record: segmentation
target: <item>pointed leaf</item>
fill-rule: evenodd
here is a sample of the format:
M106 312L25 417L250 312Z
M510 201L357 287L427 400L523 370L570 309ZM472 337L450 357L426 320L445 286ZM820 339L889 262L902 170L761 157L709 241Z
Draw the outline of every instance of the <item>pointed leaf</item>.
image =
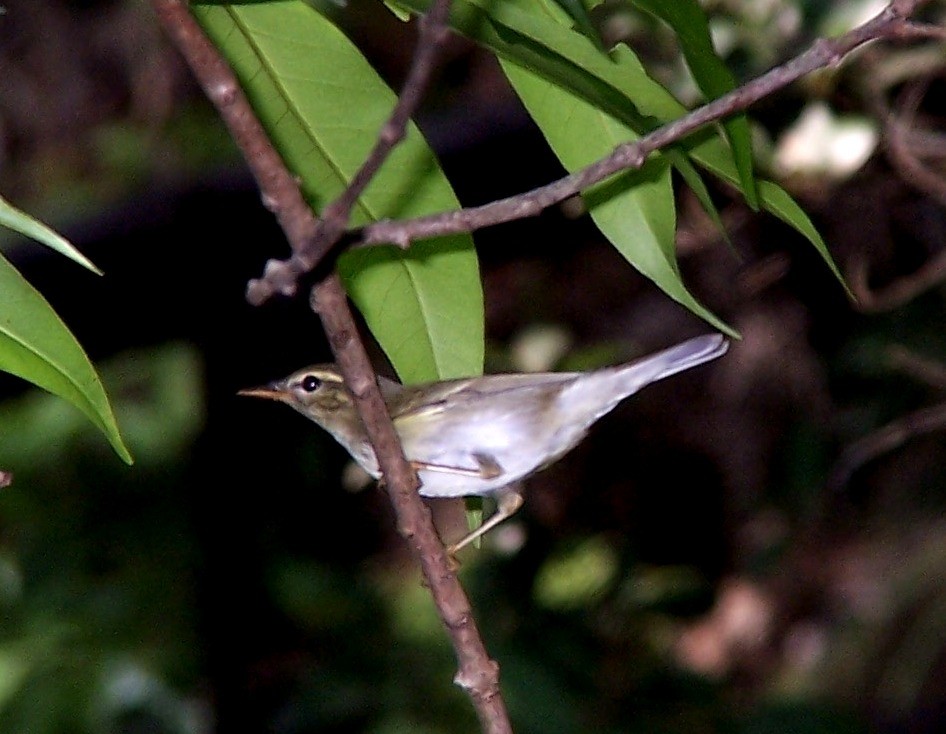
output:
M501 58L508 59L558 85L569 89L641 133L681 115L686 110L665 88L651 78L630 50L619 44L623 52L603 54L582 34L562 25L557 18L528 0L505 0L501 3L484 0L454 0L451 6L451 27L494 51ZM398 4L415 13L423 13L429 0L397 0Z
M672 95L648 76L637 58L630 49L620 46L612 52L610 60L599 54L588 40L545 15L525 9L523 0L506 0L499 4L487 0L453 0L450 21L452 28L492 50L501 58L512 62L607 113L639 134L684 115L686 110ZM736 186L741 186L741 180L730 149L709 131L699 131L679 144L695 162ZM794 215L784 219L813 244L836 276L838 271L816 230L802 217ZM426 11L428 0L391 0L415 13ZM762 207L778 215L771 203L766 203L764 192L759 190Z
M23 378L73 403L104 433L120 457L129 464L133 461L123 443L101 382L80 345L45 300L6 259L0 256L0 369Z
M67 240L53 230L31 216L13 206L4 198L0 196L0 224L44 244L62 254L95 273L101 276L102 272Z
M730 71L716 53L713 46L706 14L696 0L677 0L668 3L661 0L632 0L633 3L669 25L676 34L689 69L700 90L711 100L721 96L735 88L735 80ZM751 140L747 116L742 112L723 121L723 126L729 141L747 203L754 209L758 209L758 195L754 178Z
M847 292L849 297L853 297L829 251L825 242L808 216L789 194L776 183L760 179L757 184L762 208L776 216L805 237L814 247L832 273ZM720 140L706 140L693 150L694 158L705 168L720 178L738 186L738 175L729 157L722 148Z
M771 181L761 180L759 184L760 198L764 208L792 227L809 240L828 267L847 292L849 297L854 298L842 275L830 254L826 244L806 213L783 188Z
M354 46L333 24L301 0L283 0L259 4L193 5L193 14L225 55L274 143L289 167L300 178L305 196L317 211L338 195L361 165L395 103L395 96ZM347 289L403 380L413 382L481 372L484 346L482 293L475 250L469 235L457 235L426 242L405 252L395 248L369 248L343 256L338 264ZM383 218L408 217L457 208L459 203L419 130L413 125L360 199L351 219L354 225Z
M724 332L735 336L734 331L696 300L683 284L675 257L675 210L669 163L666 157L656 155L641 170L628 172L601 183L583 194L591 215L600 230L636 269L651 280L669 296ZM617 143L637 138L634 131L582 100L509 62L503 62L504 69L530 114L538 123L558 158L568 170L576 170L613 149Z
M569 19L574 28L590 40L599 50L604 51L604 45L588 9L582 0L550 0L558 6Z

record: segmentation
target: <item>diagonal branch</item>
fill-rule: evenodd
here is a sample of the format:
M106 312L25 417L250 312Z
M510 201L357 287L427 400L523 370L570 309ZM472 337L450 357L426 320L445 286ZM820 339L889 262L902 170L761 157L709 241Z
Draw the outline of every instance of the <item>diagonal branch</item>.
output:
M556 181L532 191L477 207L401 221L384 221L362 227L357 240L363 245L392 244L407 247L414 240L473 230L537 214L547 207L564 200L621 171L641 168L649 155L683 139L706 125L743 111L756 102L810 73L838 62L851 51L868 42L882 38L899 38L928 35L926 27L909 22L906 17L924 0L910 0L890 5L870 21L835 39L819 39L809 49L793 59L723 96L696 109L684 116L660 127L634 142L620 145L608 156Z
M936 405L918 409L887 424L870 434L854 442L845 448L831 472L826 484L829 490L836 492L844 488L857 470L869 462L885 454L891 453L916 437L943 430L946 426L946 403L941 403Z
M879 39L942 38L943 28L911 22L908 17L927 0L893 0L882 12L862 25L835 39L819 39L808 49L793 59L721 97L653 131L634 142L619 145L610 155L556 181L528 192L479 206L406 220L375 222L353 232L345 241L357 246L393 244L406 248L417 240L474 230L535 215L556 204L621 171L639 169L650 154L672 145L705 126L747 109L751 105L815 70L837 63L847 54L866 43ZM331 250L324 245L329 241L322 238L318 243L312 237L287 260L270 260L262 277L248 283L247 296L250 303L259 304L275 293L292 294L299 276L315 267Z
M484 731L493 734L511 734L511 727L498 684L498 665L489 658L471 611L470 604L451 567L427 509L416 492L417 476L406 462L359 335L338 276L334 273L313 288L312 305L320 317L378 456L401 531L419 557L423 571L441 617L456 650L459 668L455 681L468 691ZM186 0L151 0L162 23L232 133L258 183L264 200L274 213L294 250L299 250L316 235L318 225L295 180L271 144L230 69L187 10ZM426 24L441 27L422 35L421 46L442 37L443 22L429 17ZM385 155L380 144L363 170L379 166ZM425 74L428 78L434 54L426 50L419 54L427 59ZM407 103L402 113L406 122L413 110ZM343 204L338 205L336 215L346 217ZM388 123L396 131L399 122Z
M914 150L911 140L915 138L916 113L922 100L926 85L914 83L907 87L902 104L897 111L889 109L883 100L883 92L879 89L871 89L872 105L878 117L884 121L885 146L889 163L900 175L903 181L946 207L946 179L923 161L919 152ZM871 289L868 255L861 251L847 267L847 280L857 300L856 307L864 313L877 313L898 308L929 289L942 283L946 276L946 248L933 255L912 273L905 275L878 289Z
M266 277L250 281L246 297L251 304L260 305L276 291L288 296L295 293L298 278L313 270L326 254L338 243L347 228L351 213L360 196L393 150L403 139L412 115L419 105L429 84L438 52L448 36L447 22L452 0L434 0L427 14L419 18L417 45L400 95L390 116L381 129L370 153L341 194L325 207L311 234L304 240L296 244L291 243L294 255L286 261L269 261Z

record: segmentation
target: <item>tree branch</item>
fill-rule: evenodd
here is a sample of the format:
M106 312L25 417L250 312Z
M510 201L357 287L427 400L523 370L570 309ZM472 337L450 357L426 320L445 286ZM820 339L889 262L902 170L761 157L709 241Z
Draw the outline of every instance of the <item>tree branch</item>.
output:
M946 207L946 179L923 162L920 152L915 151L910 141L921 136L915 136L916 115L926 90L926 84L914 83L908 86L896 111L889 109L885 103L883 91L875 88L870 90L871 104L877 116L884 121L884 140L888 161L904 182ZM852 258L846 270L847 280L856 298L855 305L858 310L867 313L876 313L893 310L946 280L946 248L933 255L913 272L899 278L879 289L871 289L868 252L860 252Z
M418 36L416 49L401 93L389 118L383 126L371 151L342 193L324 209L312 232L305 240L295 244L291 243L293 254L288 260L269 260L263 278L250 280L247 289L247 300L254 305L260 305L276 292L286 295L295 295L298 278L313 270L323 258L338 242L346 230L352 210L361 194L379 170L391 152L404 137L406 129L426 90L433 72L436 56L448 35L447 21L452 0L434 0L427 14L418 19Z
M488 655L477 628L468 599L458 581L434 526L428 509L417 492L418 482L416 474L406 461L397 435L385 406L349 308L338 275L332 275L312 290L311 305L321 317L340 368L352 393L379 462L387 491L395 508L399 531L415 551L441 618L453 642L460 665L453 682L469 691L484 731L494 734L511 734L512 730L498 684L499 667Z
M417 555L439 613L456 650L459 669L454 681L468 691L484 731L493 734L509 734L512 730L498 684L498 665L489 658L473 617L470 604L451 567L427 509L417 493L417 476L406 462L359 335L338 276L333 274L313 288L311 304L320 316L332 347L376 451L401 532ZM257 180L264 202L275 214L293 249L300 252L316 235L319 227L295 180L271 144L227 64L188 12L185 0L151 0L163 25L185 58L206 93L217 108ZM397 137L398 125L402 130L417 101L397 108L381 137ZM429 16L419 44L438 43L444 31L442 20ZM377 170L393 143L379 143L362 170ZM418 53L427 69L412 78L420 84L429 76L434 54L428 48ZM343 202L335 208L335 216L347 218Z
M832 470L826 483L827 488L834 493L844 488L856 471L865 464L885 454L891 453L914 438L946 428L946 403L941 403L936 405L919 409L888 423L874 432L854 442L845 448Z
M745 110L754 103L815 70L837 63L855 48L874 40L936 37L942 29L908 21L909 16L927 0L895 0L874 18L840 37L831 40L819 39L807 51L723 96L653 131L634 142L618 145L610 155L556 181L528 192L479 206L399 221L381 221L367 225L354 232L345 240L355 246L394 244L405 249L418 240L462 232L469 232L489 226L537 215L546 208L560 202L617 173L641 168L649 155L683 139L708 124ZM287 260L270 260L262 277L248 283L247 296L251 303L258 304L275 293L292 294L298 277L314 267L329 253L328 240L311 238Z

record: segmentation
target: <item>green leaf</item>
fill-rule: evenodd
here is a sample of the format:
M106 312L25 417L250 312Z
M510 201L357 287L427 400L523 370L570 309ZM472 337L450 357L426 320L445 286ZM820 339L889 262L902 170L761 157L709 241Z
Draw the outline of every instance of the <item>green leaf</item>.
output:
M396 97L354 46L335 26L301 0L284 0L257 4L193 5L194 15L227 58L270 137L291 170L299 177L308 200L317 211L339 194L363 162L394 105ZM405 252L396 248L370 248L344 254L338 266L349 292L402 379L410 382L481 373L484 343L482 292L475 250L469 235L455 235L416 245ZM364 193L352 214L353 226L380 219L417 216L457 208L459 203L419 130L413 125Z
M728 237L720 215L701 175L694 165L688 153L683 146L670 146L662 151L694 193L704 210L728 242ZM640 62L630 49L625 46L618 46L613 53L614 58L627 66L637 69L643 74L644 70Z
M771 181L761 180L757 183L762 208L779 218L806 238L814 247L832 273L844 288L850 298L853 296L820 234L805 212L783 188ZM722 148L719 140L708 140L693 150L694 158L705 168L720 178L738 186L738 175L729 157Z
M450 26L495 52L501 58L509 60L557 85L567 89L620 120L639 133L648 131L663 122L680 117L686 110L666 89L649 77L632 52L624 46L619 46L622 50L609 56L602 53L582 34L564 26L544 8L537 9L529 0L508 0L498 3L487 0L454 0L451 6ZM415 13L425 12L428 0L396 0L398 4Z
M62 254L95 273L101 276L102 272L67 240L53 230L31 216L13 206L4 198L0 196L0 224L42 243Z
M706 14L696 0L676 0L672 3L661 0L631 0L634 4L668 24L676 33L685 59L693 77L700 89L708 99L718 98L735 88L735 80L727 67L716 53L713 46ZM740 178L741 186L748 204L754 209L758 208L758 195L753 170L751 139L747 116L741 113L724 120L723 124Z
M669 296L725 333L735 335L734 331L694 298L682 282L675 256L675 212L669 160L664 156L654 156L640 170L626 172L594 186L583 195L593 219L602 232L637 270L651 280ZM570 171L578 169L613 149L617 143L637 138L633 130L584 101L510 62L503 62L504 70L532 117L536 120L562 164Z
M529 0L507 0L497 3L486 0L452 0L450 26L495 52L500 58L510 61L581 99L626 125L639 135L685 114L686 110L670 93L648 76L642 65L630 49L618 45L609 59L600 54L586 38L562 25L552 17L535 11L530 12L525 4ZM694 161L737 187L742 185L731 149L710 131L704 130L690 135L679 144ZM840 277L820 236L807 219L793 215L785 220L813 244L836 276ZM391 0L415 13L425 12L429 0ZM762 207L776 213L771 202L767 204L764 191L759 190Z
M587 8L582 0L551 0L566 14L575 29L589 39L599 50L604 51L604 45Z
M381 342L404 382L421 382L482 372L484 347L483 330L483 299L478 278L474 289L463 258L467 253L466 237L455 237L418 242L411 247L407 256L397 248L360 248L345 254L341 259L339 267L351 295L375 334L387 334L387 342ZM458 267L451 267L451 261L459 261Z
M760 199L764 208L792 227L810 241L831 271L846 290L849 297L853 296L831 256L826 244L806 213L783 188L771 181L761 180L759 184Z
M484 497L474 496L464 498L465 510L465 515L469 531L473 531L477 529L482 525L484 517ZM473 540L472 546L478 550L482 544L482 535Z
M735 250L718 210L707 186L700 172L694 165L689 157L681 154L677 157L671 158L675 168L690 188L705 212L735 254Z
M46 301L4 257L0 256L0 369L23 378L75 405L104 433L119 456L128 463L132 463L132 457L123 443L105 393L96 372L79 344Z

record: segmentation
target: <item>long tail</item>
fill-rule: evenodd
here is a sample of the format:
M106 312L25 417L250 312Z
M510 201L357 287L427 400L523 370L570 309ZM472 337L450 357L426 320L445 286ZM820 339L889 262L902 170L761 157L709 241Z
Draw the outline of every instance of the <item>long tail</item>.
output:
M619 372L626 381L628 391L624 394L629 395L648 384L671 376L709 361L725 354L728 348L728 341L720 334L709 334L699 336L620 368Z
M649 384L694 367L723 355L728 350L728 342L720 333L697 337L627 365L586 373L561 395L560 404L565 414L573 416L578 423L588 426L595 420L611 410L620 402Z

